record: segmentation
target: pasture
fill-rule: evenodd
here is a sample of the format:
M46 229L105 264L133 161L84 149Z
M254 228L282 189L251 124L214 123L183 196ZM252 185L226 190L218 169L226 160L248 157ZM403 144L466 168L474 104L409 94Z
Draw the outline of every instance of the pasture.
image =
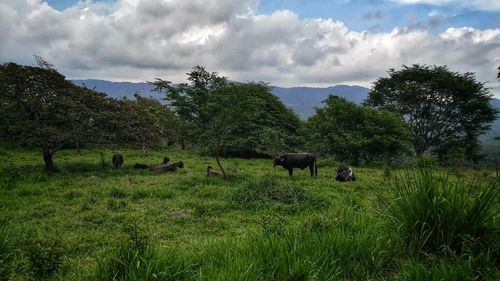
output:
M318 178L310 178L308 169L294 172L293 178L281 167L273 168L272 159L223 159L223 166L233 176L228 180L206 177L206 169L209 164L218 170L214 158L201 156L195 151L172 149L148 152L144 155L134 150L122 150L125 160L123 169L114 169L111 164L112 151L105 151L106 167L101 166L98 148L82 149L81 155L74 150L61 150L53 158L60 171L52 174L44 173L39 150L1 149L0 228L0 280L333 280L499 280L499 255L498 186L489 176L494 170L435 171L435 182L421 184L443 184L442 189L452 188L450 197L462 197L444 205L463 204L464 208L435 209L441 216L460 217L462 210L467 217L459 231L450 221L439 221L434 232L419 236L407 236L401 231L406 216L419 216L401 212L418 201L400 201L401 210L395 202L405 196L397 190L406 186L400 182L418 182L422 173L415 168L395 169L376 167L354 167L357 182L342 183L334 181L339 163L322 157L318 163ZM166 154L172 162L183 160L186 166L174 173L159 175L152 172L131 169L135 163L158 164ZM435 237L445 241L433 249L423 236L433 240L434 234L444 229L450 233ZM493 200L484 206L486 211L477 211L473 205L484 199L482 193ZM484 234L487 240L473 241L476 233ZM476 221L471 214L479 214ZM469 224L477 221L479 226Z

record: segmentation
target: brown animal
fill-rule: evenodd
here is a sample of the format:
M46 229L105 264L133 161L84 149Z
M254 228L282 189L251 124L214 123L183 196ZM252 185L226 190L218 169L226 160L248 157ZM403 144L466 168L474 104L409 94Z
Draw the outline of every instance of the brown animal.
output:
M123 166L124 160L123 155L119 154L120 153L116 153L113 155L112 162L113 164L116 169L121 168L122 164Z
M183 160L178 162L175 162L167 165L163 164L157 165L152 168L153 171L159 174L162 174L170 172L174 172L179 168L183 168L184 166Z
M207 176L210 177L223 177L223 175L222 174L218 172L213 170L212 166L208 166L207 169Z

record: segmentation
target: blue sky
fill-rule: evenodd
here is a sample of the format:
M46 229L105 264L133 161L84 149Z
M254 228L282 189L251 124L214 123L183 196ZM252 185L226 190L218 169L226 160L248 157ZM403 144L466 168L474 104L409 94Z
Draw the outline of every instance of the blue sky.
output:
M377 78L387 75L387 70L413 64L446 65L455 72L474 72L478 80L485 83L500 98L500 83L496 77L500 59L500 0L338 0L334 1L304 0L112 0L101 1L83 0L0 0L0 55L0 61L11 61L24 64L33 64L33 54L40 55L55 66L70 79L101 79L115 81L150 81L157 77L176 82L184 82L186 73L195 65L202 65L236 81L262 81L281 86L306 86L321 87L342 84L370 87Z

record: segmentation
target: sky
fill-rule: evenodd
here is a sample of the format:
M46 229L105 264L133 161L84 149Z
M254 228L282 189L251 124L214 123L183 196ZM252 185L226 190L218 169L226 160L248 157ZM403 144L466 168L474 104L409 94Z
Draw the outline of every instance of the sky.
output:
M262 0L68 0L0 0L0 61L34 65L33 55L39 55L52 64L69 79L99 79L115 81L149 81L160 78L176 82L184 82L188 71L195 65L205 66L209 71L215 71L236 81L261 81L280 86L314 86L321 87L342 84L370 87L377 78L387 76L388 69L399 69L404 65L420 64L437 65L448 65L450 70L458 72L474 72L479 81L485 82L495 96L500 98L500 83L496 77L500 63L500 0Z

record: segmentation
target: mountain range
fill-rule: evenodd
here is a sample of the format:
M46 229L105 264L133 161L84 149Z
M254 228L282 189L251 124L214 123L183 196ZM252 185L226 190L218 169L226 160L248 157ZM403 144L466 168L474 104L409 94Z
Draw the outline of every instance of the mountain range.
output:
M276 96L288 107L298 114L300 118L305 119L315 113L314 108L321 106L321 102L331 95L341 96L357 104L361 104L368 96L369 89L361 86L337 85L323 88L315 87L294 87L288 88L275 86L271 86L272 93ZM109 96L116 98L126 97L132 99L135 92L143 96L152 97L161 99L163 94L152 92L153 87L150 84L143 82L136 83L132 82L113 82L102 80L88 79L86 80L72 80L76 85L83 86L105 93ZM492 138L500 133L500 119L497 119L492 126L492 132L484 137ZM492 106L496 108L500 111L500 99L492 99Z

